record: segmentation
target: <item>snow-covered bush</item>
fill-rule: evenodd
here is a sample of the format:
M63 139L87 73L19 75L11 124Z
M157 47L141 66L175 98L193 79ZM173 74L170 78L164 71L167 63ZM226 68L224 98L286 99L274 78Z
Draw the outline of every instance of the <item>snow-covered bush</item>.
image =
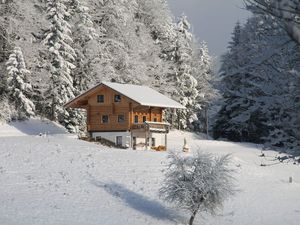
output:
M189 224L192 225L198 211L205 212L213 214L222 207L224 201L235 192L234 189L234 179L232 175L233 171L228 166L230 159L228 155L220 157L214 157L213 155L206 153L196 152L195 155L188 156L179 154L172 153L169 155L170 161L165 174L165 179L160 190L160 196L168 202L173 203L179 208L189 211L191 214Z

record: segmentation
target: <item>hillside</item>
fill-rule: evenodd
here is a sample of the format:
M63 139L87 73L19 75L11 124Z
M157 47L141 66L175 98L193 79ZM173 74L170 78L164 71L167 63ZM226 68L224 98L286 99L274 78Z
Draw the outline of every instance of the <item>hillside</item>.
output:
M0 125L0 220L0 224L11 225L29 224L34 225L90 225L151 224L155 225L184 224L188 217L184 212L174 209L160 200L157 193L163 177L162 172L165 168L168 153L162 152L110 149L106 147L78 140L74 136L66 135L61 127L51 122L42 122L36 119L25 122ZM288 163L279 163L270 159L278 153L271 151L264 152L269 160L262 161L269 166L261 167L260 146L242 143L232 143L203 140L197 135L176 131L172 131L169 136L170 149L180 150L182 146L184 137L186 137L191 148L218 154L232 154L232 166L236 171L236 176L239 192L229 201L225 203L224 210L213 218L209 216L198 217L194 224L217 225L280 225L284 224L297 225L300 219L300 179L299 166ZM288 182L290 176L293 176L293 183ZM38 136L45 132L50 134Z
M63 105L78 95L99 83L103 81L147 85L180 102L187 108L178 119L181 127L199 131L205 129L204 105L214 98L216 91L210 81L213 80L212 61L205 43L200 43L192 33L191 27L186 16L175 19L171 13L166 1L156 0L141 1L135 0L114 1L108 0L103 1L95 0L54 0L50 1L34 0L10 0L0 3L0 121L28 118L32 116L42 116L62 124L71 132L76 132L84 122L84 113L75 110L65 109Z

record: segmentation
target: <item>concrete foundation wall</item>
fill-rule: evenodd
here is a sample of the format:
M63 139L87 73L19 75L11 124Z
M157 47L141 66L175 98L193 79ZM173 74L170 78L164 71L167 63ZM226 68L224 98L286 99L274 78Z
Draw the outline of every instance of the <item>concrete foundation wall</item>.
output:
M120 136L122 137L122 146L127 148L132 147L136 147L136 149L138 149L142 150L146 149L145 136L145 132L143 131L135 130L137 131L127 132L93 132L92 134L92 138L101 137L117 144L117 137ZM165 138L165 134L163 133L150 133L150 136L148 136L149 140L149 145L148 149L150 149L153 143L152 142L152 138L154 138L154 146L157 147L161 145L166 147ZM130 138L135 138L136 140L136 146L132 146L134 141Z
M121 136L122 138L122 146L125 147L131 147L131 133L129 132L93 132L92 135L93 138L100 137L101 137L108 140L113 142L117 144L117 136Z
M148 148L150 149L152 145L152 138L154 138L154 146L157 147L161 145L164 146L166 146L165 139L165 134L163 133L150 133L150 135L148 134L150 136L146 136L149 138L149 144ZM145 142L145 132L141 131L132 131L132 135L133 139L135 136L136 140L136 149L146 149Z
M164 146L166 145L165 140L165 134L161 133L152 133L152 138L155 138L155 145L156 147L161 145Z

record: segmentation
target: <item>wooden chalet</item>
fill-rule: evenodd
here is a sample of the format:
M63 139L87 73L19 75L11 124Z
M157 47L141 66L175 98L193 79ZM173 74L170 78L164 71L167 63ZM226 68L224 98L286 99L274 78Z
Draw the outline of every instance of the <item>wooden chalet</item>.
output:
M131 147L134 149L142 148L140 149L156 148L167 149L167 135L170 125L164 121L164 110L168 108L183 109L186 107L148 87L128 84L123 84L107 82L102 82L69 102L64 106L71 108L81 108L86 110L87 114L87 130L91 137L95 138L100 137L115 143L117 145L124 147Z

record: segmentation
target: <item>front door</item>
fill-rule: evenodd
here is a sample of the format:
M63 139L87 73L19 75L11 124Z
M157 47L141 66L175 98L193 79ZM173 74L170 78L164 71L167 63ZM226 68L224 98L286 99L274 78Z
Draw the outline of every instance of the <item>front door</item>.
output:
M117 136L116 139L116 145L118 146L122 146L122 136Z
M132 141L132 143L133 141L132 146L135 151L136 147L137 141L136 137L133 137Z
M153 138L152 137L151 142L152 147L155 147L156 146L155 142L155 138Z

